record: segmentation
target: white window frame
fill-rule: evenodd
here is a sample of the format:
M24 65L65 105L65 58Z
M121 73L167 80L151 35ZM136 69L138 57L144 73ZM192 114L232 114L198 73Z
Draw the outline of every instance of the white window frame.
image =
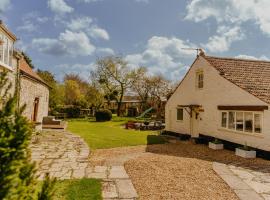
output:
M220 113L220 117L219 126L221 129L225 129L229 131L240 133L249 134L255 134L262 135L263 133L263 112L254 111L250 111L232 110L221 110ZM252 131L253 132L246 132L245 129L245 113L252 113L253 118ZM243 131L241 131L236 129L236 113L238 112L242 112L243 114ZM260 125L261 127L261 133L255 132L255 114L259 114L261 117ZM235 126L234 129L229 128L229 112L233 112L235 113L234 122ZM226 128L222 126L222 113L227 113L227 115Z
M10 55L10 46L12 50L12 54L13 54L14 48L14 42L8 37L4 34L2 33L0 33L1 35L0 39L3 41L3 45L2 43L3 48L2 55L2 59L0 61L0 65L10 70L14 70L13 69L12 63L13 55ZM5 45L7 45L7 63L5 63L5 55L6 57ZM7 40L7 44L5 44L6 42ZM10 62L11 60L11 64Z

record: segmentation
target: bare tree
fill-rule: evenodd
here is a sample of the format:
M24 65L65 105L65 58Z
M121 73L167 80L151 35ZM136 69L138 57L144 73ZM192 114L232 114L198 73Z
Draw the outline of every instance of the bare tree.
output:
M127 63L123 58L115 56L109 56L97 60L96 65L96 70L91 73L92 77L96 80L95 82L99 84L104 91L105 94L108 100L115 100L117 103L117 115L120 116L120 113L123 97L127 89L130 88L136 79L137 74L138 74L136 70L130 70L130 69L127 65Z

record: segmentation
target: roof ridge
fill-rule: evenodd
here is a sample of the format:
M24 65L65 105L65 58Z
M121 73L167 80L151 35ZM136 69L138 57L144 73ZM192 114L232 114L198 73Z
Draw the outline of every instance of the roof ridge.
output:
M211 56L205 55L207 56L203 56L207 59L207 58L211 58L221 59L230 60L235 60L244 61L257 62L261 62L270 63L270 61L264 60L260 60L250 59L240 58L226 57Z

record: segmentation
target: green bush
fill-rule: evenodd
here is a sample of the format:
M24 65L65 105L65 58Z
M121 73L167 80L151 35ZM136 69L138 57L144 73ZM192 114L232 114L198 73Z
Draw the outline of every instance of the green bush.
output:
M68 107L64 109L64 113L66 113L68 118L79 118L80 116L80 107L76 106L71 106L73 107Z
M96 119L96 121L100 122L105 121L110 121L112 118L112 112L109 110L100 110L98 111L97 111L95 115Z

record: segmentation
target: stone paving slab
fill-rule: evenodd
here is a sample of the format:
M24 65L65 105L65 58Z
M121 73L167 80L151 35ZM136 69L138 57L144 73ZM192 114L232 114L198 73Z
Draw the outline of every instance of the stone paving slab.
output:
M92 166L88 159L89 153L90 151L86 143L78 136L76 136L66 131L46 131L35 137L30 146L32 153L32 160L37 162L37 174L40 180L44 179L46 173L49 173L50 177L54 177L60 180L69 179L91 178L102 179L102 193L103 199L111 200L115 200L119 199L123 200L127 199L132 200L137 199L138 195L123 165L115 166Z
M266 198L255 190L254 187L252 187L248 184L241 178L239 177L246 177L250 178L253 177L248 175L247 176L246 171L239 173L239 170L238 173L241 176L239 176L233 172L230 168L230 167L225 164L214 162L213 165L213 170L225 181L236 194L239 198L241 200L262 200L266 199Z

